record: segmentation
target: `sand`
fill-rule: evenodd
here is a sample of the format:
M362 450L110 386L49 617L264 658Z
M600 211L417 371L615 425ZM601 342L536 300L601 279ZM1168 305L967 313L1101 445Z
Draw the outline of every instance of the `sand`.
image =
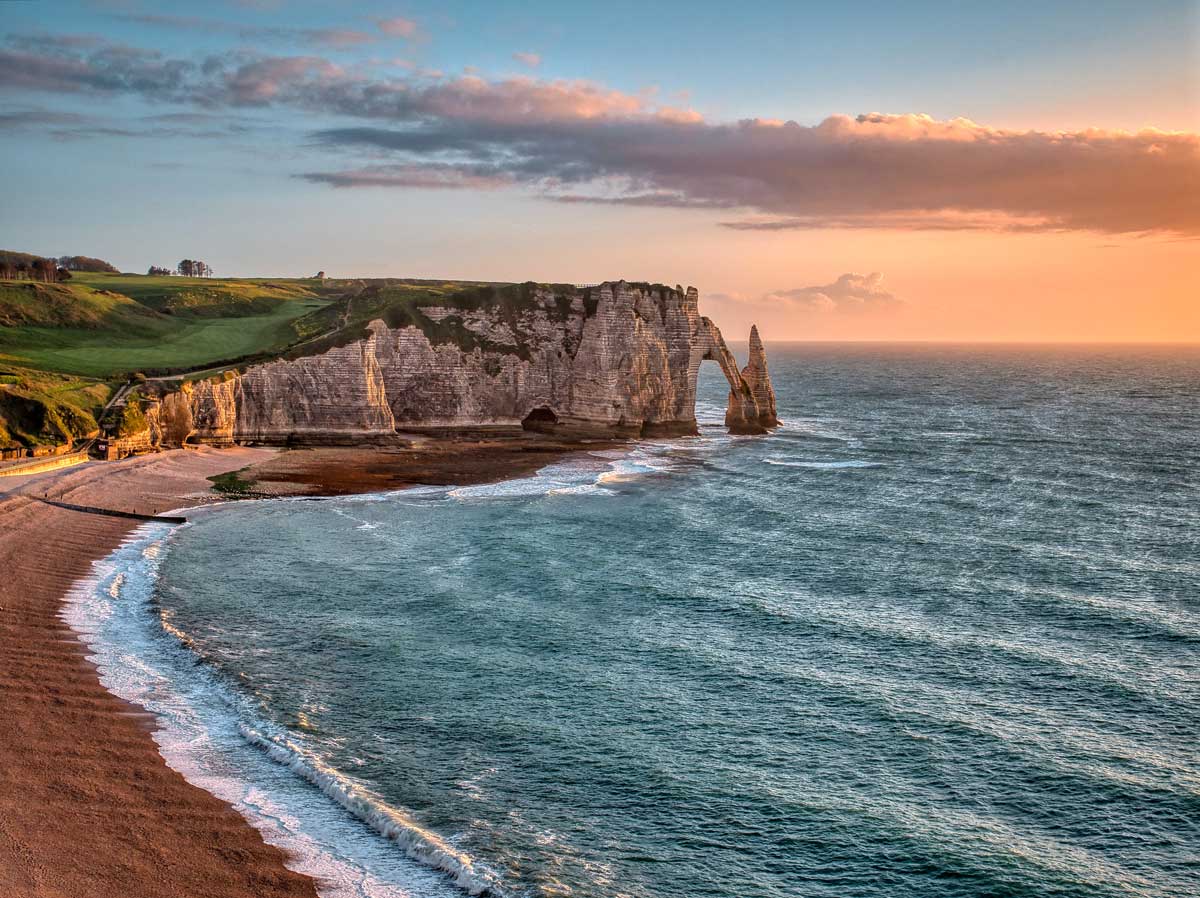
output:
M217 500L206 477L237 470L255 493L327 494L370 491L420 483L474 484L530 473L562 456L569 447L541 439L461 443L427 442L417 449L317 450L225 449L176 450L119 462L94 463L38 475L0 479L0 898L243 898L317 895L313 881L286 868L287 858L227 804L191 784L165 765L152 738L154 718L105 691L85 657L84 645L59 617L64 598L77 580L88 575L92 561L110 554L137 525L137 521L70 510L40 501L44 497L63 502L151 514Z
M544 437L530 436L484 440L418 440L411 445L388 448L291 450L254 465L240 475L254 482L250 488L268 495L293 493L331 495L389 490L424 484L461 486L529 475L572 451L610 448L618 444L610 442L567 443Z

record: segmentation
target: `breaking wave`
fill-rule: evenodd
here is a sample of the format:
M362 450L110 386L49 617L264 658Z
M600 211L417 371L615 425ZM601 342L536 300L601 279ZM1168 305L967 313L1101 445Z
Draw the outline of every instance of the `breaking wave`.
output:
M455 849L452 844L433 831L420 825L411 815L387 803L380 797L324 762L315 754L282 734L271 735L248 724L240 723L238 729L247 742L321 790L324 794L383 836L398 844L414 859L450 875L456 885L475 896L504 896L497 874L477 864L465 853Z

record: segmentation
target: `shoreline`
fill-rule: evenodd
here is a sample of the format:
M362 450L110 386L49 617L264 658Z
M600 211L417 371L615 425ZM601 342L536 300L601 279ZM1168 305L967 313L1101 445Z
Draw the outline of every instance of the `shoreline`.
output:
M232 806L169 768L154 737L160 719L105 689L82 636L62 617L75 587L90 577L94 563L116 551L141 526L138 520L69 507L90 506L138 515L152 515L241 498L342 495L400 489L419 484L458 486L522 477L573 453L622 445L611 442L571 444L539 439L510 440L432 441L386 448L287 450L250 448L178 450L6 479L0 486L0 566L7 574L0 582L0 693L6 719L0 747L0 893L40 898L71 898L83 894L173 898L190 895L266 898L270 896L318 896L314 880L290 868L291 857L272 844ZM213 476L223 483L224 493L214 489Z

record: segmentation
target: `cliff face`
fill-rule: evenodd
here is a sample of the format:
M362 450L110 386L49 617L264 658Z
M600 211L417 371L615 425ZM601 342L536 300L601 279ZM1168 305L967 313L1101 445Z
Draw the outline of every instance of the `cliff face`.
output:
M715 324L699 314L697 291L610 282L592 288L524 287L520 303L422 305L416 323L390 328L383 319L370 322L361 338L313 356L273 361L212 380L194 382L166 395L147 415L155 442L164 446L198 443L330 444L383 439L399 431L544 430L567 436L652 435L696 432L695 395L698 367L706 358L717 361L731 386L726 424L737 433L762 433L778 423L762 345L756 330L751 333L750 364L741 372Z

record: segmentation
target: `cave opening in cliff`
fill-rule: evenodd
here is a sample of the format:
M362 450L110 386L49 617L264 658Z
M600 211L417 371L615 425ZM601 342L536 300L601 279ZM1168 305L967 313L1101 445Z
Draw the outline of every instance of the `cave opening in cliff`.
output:
M522 430L536 432L551 432L559 422L556 414L548 407L544 406L532 409L522 422Z

